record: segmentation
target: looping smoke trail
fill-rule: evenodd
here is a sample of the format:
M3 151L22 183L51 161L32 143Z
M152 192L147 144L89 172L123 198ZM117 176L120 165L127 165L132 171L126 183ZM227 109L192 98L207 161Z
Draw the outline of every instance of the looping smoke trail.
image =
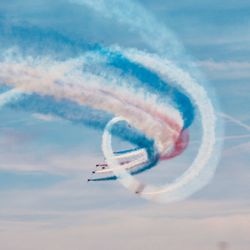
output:
M202 142L197 156L188 170L180 177L175 180L172 184L168 184L160 188L142 184L125 171L126 168L121 168L119 163L114 156L111 145L110 131L114 124L125 119L123 118L114 118L106 127L103 137L103 144L102 148L108 164L119 178L119 179L124 186L129 189L145 198L156 200L160 202L167 202L179 200L185 198L198 189L207 183L213 174L215 167L209 164L209 160L214 152L216 119L215 113L212 105L206 94L205 90L186 73L182 71L165 59L163 60L156 56L143 53L136 53L133 50L133 53L127 53L131 58L155 71L161 75L163 79L168 77L175 81L184 89L188 92L196 104L200 112L202 124L203 132ZM140 191L137 190L139 186Z
M133 28L141 37L143 41L153 49L154 53L119 47L104 48L98 45L85 47L57 37L54 41L62 43L69 51L78 50L79 54L66 57L55 56L49 53L27 53L24 43L23 31L19 33L15 29L15 36L20 35L16 49L7 46L0 54L0 83L1 87L0 102L1 107L6 106L44 115L52 115L78 123L104 130L102 148L106 162L97 164L97 169L93 172L96 176L88 180L95 181L102 181L119 179L125 187L145 198L161 202L167 202L184 199L206 184L214 173L216 165L214 154L215 141L216 119L214 109L205 89L187 72L176 66L173 61L166 58L166 53L169 52L169 57L180 57L182 50L180 45L174 37L172 33L162 26L145 10L141 6L130 1L98 1L80 0L76 1L105 14L109 18L114 18L118 21ZM181 154L188 146L190 134L189 129L196 117L196 108L200 115L203 132L201 144L197 156L188 170L171 184L159 188L141 183L132 176L156 166L159 161L171 159ZM114 153L111 146L111 135L115 135L131 143L135 148ZM131 16L136 17L136 21L131 21ZM158 39L151 40L154 34Z

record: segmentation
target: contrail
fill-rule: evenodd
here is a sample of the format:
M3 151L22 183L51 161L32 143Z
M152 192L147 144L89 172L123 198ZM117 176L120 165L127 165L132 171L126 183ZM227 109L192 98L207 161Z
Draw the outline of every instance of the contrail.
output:
M223 118L224 118L245 129L248 131L250 131L250 126L233 117L227 114L223 113L218 113L218 115L222 117Z

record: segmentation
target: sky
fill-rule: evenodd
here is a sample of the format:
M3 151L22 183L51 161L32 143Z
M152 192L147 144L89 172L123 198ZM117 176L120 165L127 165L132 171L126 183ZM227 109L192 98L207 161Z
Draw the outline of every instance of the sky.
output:
M220 134L217 139L223 142L220 159L214 178L203 188L184 201L167 204L157 204L141 199L127 191L117 182L108 182L88 183L87 181L96 163L103 160L100 143L102 135L101 131L55 117L5 107L1 109L0 142L1 147L0 186L0 240L2 248L6 250L23 249L51 249L56 250L77 249L136 249L207 250L218 249L218 242L227 241L230 249L248 250L250 246L249 232L250 224L250 171L249 167L250 139L250 115L249 111L250 69L250 2L241 0L204 1L137 0L145 10L157 20L155 30L156 34L162 26L167 27L168 37L177 41L172 43L182 47L188 57L180 57L166 47L170 57L174 58L191 69L200 71L206 87L211 94L220 120L224 127L224 135ZM144 50L152 50L151 43L157 43L157 37L152 37L152 41L142 39L136 30L131 30L121 21L109 18L112 8L104 13L98 10L98 1L92 1L92 6L85 3L89 1L43 0L1 0L0 7L1 28L7 30L14 25L24 27L32 31L36 29L41 30L47 34L59 34L55 44L47 42L40 52L62 50L60 36L88 44L119 45L125 47L133 47ZM190 159L187 155L172 161L161 163L160 166L145 173L141 178L156 183L163 179L171 180L184 170Z

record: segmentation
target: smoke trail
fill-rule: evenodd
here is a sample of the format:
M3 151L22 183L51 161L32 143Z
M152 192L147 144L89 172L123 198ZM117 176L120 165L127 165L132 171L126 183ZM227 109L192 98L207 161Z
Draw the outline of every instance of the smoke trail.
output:
M22 92L17 89L14 89L10 90L2 94L0 94L0 107L2 107L11 102L19 100L23 94L23 92Z
M43 37L48 37L53 41L50 49L39 51L39 40L32 29L33 38L36 43L33 48L25 43L25 31L18 29L13 29L15 43L18 49L11 48L4 41L0 55L0 85L10 91L0 94L0 105L47 115L54 115L74 122L81 123L104 130L102 148L106 161L104 169L98 169L94 174L108 174L108 177L98 177L90 179L94 181L119 179L124 186L143 197L161 202L168 202L185 198L206 184L212 176L216 168L215 141L216 119L213 107L204 88L187 72L176 66L173 62L165 57L185 60L181 45L169 30L159 23L145 9L135 2L131 1L113 0L109 1L99 0L73 0L74 3L84 4L108 17L116 20L138 34L144 42L155 54L132 49L116 47L105 48L98 45L83 45L64 38L56 39L52 33L38 33ZM189 141L189 134L188 130L195 118L195 108L200 114L203 132L201 144L197 155L190 168L172 183L159 188L141 183L132 176L147 170L155 166L159 160L167 160L181 154L187 146ZM122 152L114 153L111 146L111 134L126 140L135 145L136 149ZM65 52L61 53L56 47L57 43L61 49L65 45ZM7 34L11 39L13 34Z
M134 117L139 117L147 122L142 130L151 137L154 137L151 127L157 128L159 132L161 124L152 120L147 113L142 111L144 110L134 107L140 105L137 103L124 106L122 97L112 96L111 91L105 90L101 88L101 84L107 86L107 84L101 82L104 80L91 75L86 76L78 72L71 72L73 66L79 67L78 62L67 62L60 65L59 62L50 62L45 66L44 62L35 63L31 66L24 63L7 62L0 64L0 75L1 81L8 83L15 87L19 88L26 92L34 93L38 93L42 95L53 96L59 99L67 98L80 104L86 104L97 109L101 109L115 113L119 113L122 115L131 114L130 121L136 127L140 126ZM108 101L105 99L109 93ZM155 135L156 138L162 135ZM33 66L35 64L39 64L39 66Z
M188 92L198 107L202 118L203 134L202 143L197 156L189 170L187 171L171 185L164 188L159 191L154 190L151 194L164 193L166 196L160 198L161 201L165 201L178 200L184 198L207 183L213 174L215 169L215 165L208 166L209 160L214 152L216 121L216 117L211 103L205 91L188 73L183 71L168 60L159 57L155 55L150 55L139 51L135 50L122 50L122 52L130 61L138 63L154 72L156 72L163 80L173 82ZM165 48L169 44L167 40L170 38L173 54L169 50L169 55L180 55L185 58L181 52L179 44L167 30L164 26L158 24L150 14L146 12L142 7L131 1L107 1L101 0L97 1L81 0L74 0L74 2L84 4L102 13L105 17L112 18L124 24L137 31L144 40L144 42L159 52L163 52L166 56L168 49ZM124 119L114 118L107 126L104 133L103 144L103 151L112 169L120 179L123 185L130 189L131 185L134 187L138 186L138 182L129 175L123 168L119 168L120 164L114 160L112 149L110 146L111 139L106 132L117 122ZM152 37L157 37L157 39L152 39Z
M135 1L127 0L126 1L120 0L112 0L108 1L102 0L70 0L71 3L74 3L88 6L107 18L111 18L118 22L127 26L142 38L145 44L146 44L151 48L155 50L159 51L165 54L172 55L176 56L182 54L182 46L171 31L164 26L161 25L148 11Z
M127 52L126 54L131 60L135 60L154 71L158 72L162 77L170 79L178 84L187 91L188 91L196 104L200 112L202 121L203 133L202 142L197 156L188 170L180 177L175 180L172 184L168 184L160 188L145 185L141 183L124 170L119 167L120 165L114 158L111 143L111 138L109 132L113 125L118 122L124 119L122 118L114 118L106 127L103 138L103 151L108 163L124 186L136 193L138 186L144 186L144 189L139 192L141 196L148 199L153 199L162 202L168 202L180 200L188 196L206 184L212 177L215 169L215 165L210 165L209 159L214 152L216 116L211 103L204 89L187 74L167 60L154 55L144 53L133 50L133 52Z
M250 126L244 123L239 120L238 120L231 116L227 114L223 113L218 113L218 115L225 119L226 119L234 123L235 124L236 124L241 127L247 130L248 131L250 131Z

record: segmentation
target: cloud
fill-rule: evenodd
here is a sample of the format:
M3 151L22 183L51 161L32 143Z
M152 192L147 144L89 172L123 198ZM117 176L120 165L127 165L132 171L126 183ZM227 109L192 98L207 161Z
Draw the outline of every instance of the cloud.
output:
M18 220L6 221L1 220L0 229L1 233L0 235L1 245L5 250L24 249L35 249L39 250L44 249L62 250L71 249L86 249L90 250L103 249L136 249L155 249L164 250L169 247L174 250L192 249L193 250L203 249L205 250L214 249L219 241L228 241L232 248L244 250L248 250L249 240L250 213L242 212L219 216L216 211L225 211L228 207L232 208L232 204L228 204L190 203L161 207L147 206L130 209L121 209L117 211L111 210L90 211L70 213L58 213L54 214L56 219L53 219L53 214L44 213L40 215L36 213L30 216L36 217L36 221ZM192 214L209 212L210 216L200 217L187 216L187 210ZM58 221L58 215L61 216L61 220Z
M200 67L204 70L210 79L222 80L228 80L226 79L235 80L243 80L248 79L250 82L250 62L246 61L222 61L222 62L211 60L206 60L202 61L198 61L197 64Z
M61 118L51 115L46 115L38 113L34 113L33 115L36 119L47 122L51 122L61 120Z
M48 154L44 153L44 157L42 158L38 155L35 152L31 154L28 152L11 152L8 154L7 152L1 155L2 159L2 162L0 166L0 170L11 171L44 171L55 174L55 173L66 174L74 175L80 172L84 173L91 172L94 168L97 161L95 155L86 155L82 152L76 152L72 151L72 152L63 153L56 152L53 154Z
M229 10L231 9L236 10L244 8L249 8L250 6L249 2L247 2L243 0L238 0L240 1L233 0L227 1L226 5L224 1L219 2L217 1L212 1L206 0L198 2L194 0L178 1L170 1L160 0L156 1L144 0L139 0L140 3L146 4L151 10L165 11L163 12L176 10L181 11L187 11L191 9L194 10L198 10L196 9L203 10L212 9L212 10L216 9L217 10Z

